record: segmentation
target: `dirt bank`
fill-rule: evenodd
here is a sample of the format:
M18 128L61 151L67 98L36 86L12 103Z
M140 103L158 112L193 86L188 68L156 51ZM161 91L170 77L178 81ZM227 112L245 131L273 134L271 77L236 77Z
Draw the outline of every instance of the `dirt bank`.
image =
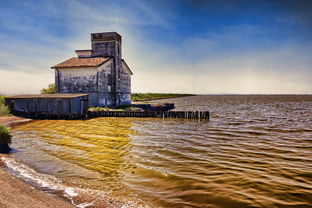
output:
M32 120L33 119L29 119L21 117L12 116L8 116L6 117L0 117L0 125L2 125L8 128L13 126L16 125L28 122Z

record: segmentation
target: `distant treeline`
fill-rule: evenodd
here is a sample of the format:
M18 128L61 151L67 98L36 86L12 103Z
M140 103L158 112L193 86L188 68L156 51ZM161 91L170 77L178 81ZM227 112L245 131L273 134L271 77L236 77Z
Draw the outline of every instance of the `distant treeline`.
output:
M131 100L134 101L143 101L159 99L164 99L173 98L189 96L195 96L195 94L183 94L165 93L132 93L131 96Z

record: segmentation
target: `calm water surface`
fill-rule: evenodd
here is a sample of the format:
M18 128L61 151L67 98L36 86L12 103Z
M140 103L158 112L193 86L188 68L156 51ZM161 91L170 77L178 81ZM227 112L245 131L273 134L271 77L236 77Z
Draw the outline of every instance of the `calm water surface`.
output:
M312 96L200 96L163 100L176 103L177 110L208 110L212 113L210 121L126 118L98 118L84 121L44 120L33 121L13 128L15 153L4 160L10 171L46 191L68 197L73 203L82 207L170 207L174 208L191 207L205 208L212 207L228 208L265 207L269 208L280 207L312 207Z

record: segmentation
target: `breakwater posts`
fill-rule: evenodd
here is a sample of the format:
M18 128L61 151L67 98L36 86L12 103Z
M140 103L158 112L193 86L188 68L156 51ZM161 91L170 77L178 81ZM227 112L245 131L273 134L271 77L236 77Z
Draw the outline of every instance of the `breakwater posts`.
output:
M209 112L207 111L142 111L144 112L138 111L88 111L87 113L87 117L89 118L102 117L144 117L165 118L175 118L192 119L205 120L209 120L210 116Z
M55 113L53 114L45 112L23 112L14 110L10 110L13 115L27 118L34 119L43 119L62 120L79 120L87 118L85 113Z
M188 119L205 120L209 120L210 116L209 111L88 111L85 113L68 113L66 114L62 113L56 114L40 113L13 111L12 114L23 117L34 119L53 119L78 120L91 118L102 117L136 117L147 118L145 117L154 118L175 118Z

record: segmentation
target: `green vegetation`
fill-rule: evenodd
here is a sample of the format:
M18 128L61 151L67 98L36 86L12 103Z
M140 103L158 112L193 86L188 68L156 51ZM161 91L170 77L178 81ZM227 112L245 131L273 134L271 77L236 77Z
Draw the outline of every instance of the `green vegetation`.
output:
M164 99L173 98L189 96L195 96L195 94L182 94L164 93L132 93L131 96L131 100L134 101L143 101L159 99Z
M139 108L133 107L130 105L120 105L120 106L104 107L92 107L88 108L88 111L97 111L95 112L102 111L133 111L142 110Z
M88 108L88 111L98 112L99 111L107 111L111 110L107 107L92 107Z
M4 127L5 126L0 125L0 145L5 144L11 144L11 137L12 137L8 130Z
M10 112L8 107L6 106L5 105L4 100L4 96L0 95L0 116L10 116Z
M41 94L55 94L56 92L56 88L55 84L49 84L47 88L43 88L41 91Z

